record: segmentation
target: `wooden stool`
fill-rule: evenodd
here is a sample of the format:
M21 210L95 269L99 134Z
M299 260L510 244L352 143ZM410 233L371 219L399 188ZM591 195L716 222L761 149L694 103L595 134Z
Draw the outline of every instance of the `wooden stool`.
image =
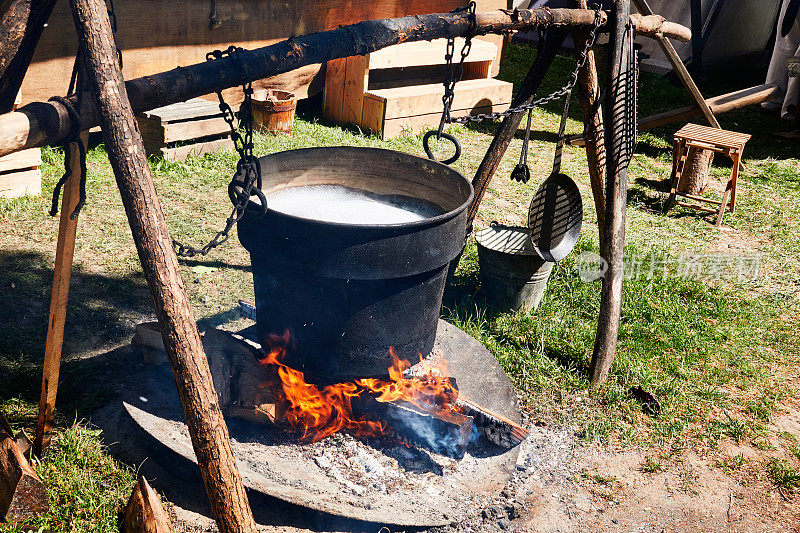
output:
M741 156L746 142L751 136L746 134L692 124L687 124L674 134L673 155L673 165L670 183L670 195L665 210L666 212L675 205L692 208L708 213L717 213L716 227L720 227L727 207L730 205L730 212L735 212L736 185L740 164ZM677 190L690 147L708 150L726 155L732 159L731 174L721 201L681 192ZM688 198L696 201L714 204L719 206L718 210L704 207L700 205L682 202L677 200L677 196Z

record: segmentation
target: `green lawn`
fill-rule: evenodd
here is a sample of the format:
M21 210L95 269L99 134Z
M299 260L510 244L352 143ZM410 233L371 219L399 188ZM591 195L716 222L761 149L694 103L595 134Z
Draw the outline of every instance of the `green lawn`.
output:
M576 179L583 194L586 224L576 252L555 266L544 300L536 313L499 313L487 306L482 298L475 246L470 240L453 286L448 290L442 315L484 343L498 358L521 392L527 410L536 420L575 427L582 439L641 445L651 450L652 459L642 468L656 469L685 450L713 454L722 441L751 443L764 451L764 463L755 466L787 491L798 485L797 436L774 433L769 424L786 400L798 395L800 247L800 166L795 145L770 134L776 123L752 107L720 116L723 127L754 134L745 152L746 171L740 179L737 213L726 215L722 232L695 212L677 209L666 216L660 212L671 162L670 137L680 124L644 133L630 169L627 254L644 260L677 260L687 253L724 255L760 254L763 274L753 281L691 279L672 274L626 280L618 354L605 387L590 395L587 377L599 304L599 282L585 283L577 276L577 253L597 250L597 229L583 150L566 148L564 170ZM114 531L114 514L131 488L133 473L109 458L100 445L100 437L84 420L107 399L125 372L101 354L130 340L135 323L152 315L151 304L104 148L100 144L89 151L88 201L80 219L75 269L67 321L64 370L59 394L58 433L53 450L37 467L51 489L52 512L34 525L60 529L69 520L74 531ZM52 189L64 167L60 149L44 149L42 197L0 201L0 324L0 409L16 427L31 429L35 423L57 223L47 215ZM152 162L151 166L171 232L178 239L199 245L221 227L230 208L225 188L235 167L235 155L224 153L190 159L182 163ZM180 262L200 325L211 326L236 316L236 300L254 296L248 256L235 238L205 260ZM534 178L526 185L507 180L519 156L521 139L515 139L486 195L476 227L494 221L522 223L530 197L550 170L559 111L554 105L536 112L529 158ZM422 155L420 134L385 141L325 122L314 109L302 110L292 137L255 136L257 155L306 146L340 145L379 146ZM665 78L641 75L641 114L646 114L686 104L686 96ZM492 125L451 128L465 148L455 167L467 176L473 175L491 140ZM518 83L534 56L527 48L511 46L499 77ZM736 84L720 75L702 85L709 96L757 82L755 74L744 70ZM656 394L663 409L658 417L647 416L627 392L636 385ZM560 86L573 64L571 58L559 57L542 91ZM573 104L568 132L581 132L579 106ZM728 460L720 467L737 472L745 467ZM728 169L718 166L714 174L722 177Z

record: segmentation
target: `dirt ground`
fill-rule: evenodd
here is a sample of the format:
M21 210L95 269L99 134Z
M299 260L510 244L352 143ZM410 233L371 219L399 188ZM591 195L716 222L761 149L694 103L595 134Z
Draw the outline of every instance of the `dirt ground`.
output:
M750 445L723 445L717 450L702 457L691 451L674 457L656 471L645 467L648 457L642 449L578 444L574 428L560 428L534 425L522 448L515 472L507 487L490 506L477 510L469 519L445 528L437 528L429 533L449 533L479 531L544 532L612 531L641 532L701 531L706 532L800 532L800 505L791 495L783 494L768 480L757 473L766 461L766 454ZM216 531L213 522L207 515L174 507L183 531ZM778 430L800 433L800 402L786 405L784 413L775 419L774 425ZM374 529L342 524L328 528L318 521L311 530L284 526L264 526L262 531L369 531ZM719 465L721 461L743 455L754 468L738 470L729 476ZM379 532L386 533L399 530L384 528Z

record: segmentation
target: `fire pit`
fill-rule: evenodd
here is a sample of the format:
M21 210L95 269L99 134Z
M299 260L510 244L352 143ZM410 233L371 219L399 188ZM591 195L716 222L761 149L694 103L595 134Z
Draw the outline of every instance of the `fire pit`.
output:
M473 433L462 457L455 458L412 443L408 444L390 435L358 439L350 433L338 433L316 442L310 442L277 427L261 426L227 416L235 456L247 487L258 492L325 513L374 523L407 526L435 526L457 522L486 504L500 492L514 470L519 448L493 444L485 436ZM149 367L129 380L130 389L123 393L124 408L118 418L109 420L102 426L108 439L142 451L169 470L186 479L197 474L191 443L168 365ZM457 383L460 396L490 409L499 417L519 423L520 415L510 382L492 355L479 343L452 325L440 321L433 351L446 357L452 380ZM213 368L218 368L221 350L232 356L234 351L250 357L262 355L243 340L236 341L229 334L216 330L205 334L204 344ZM225 371L235 377L237 372L232 366Z
M285 364L312 377L333 381L386 376L391 361L389 347L405 357L431 353L449 264L463 249L467 207L473 195L471 184L458 172L442 164L403 153L374 148L332 147L294 150L259 158L269 211L261 218L248 214L238 224L239 239L251 255L256 299L258 338L263 345L270 334L288 331L297 349L288 354Z

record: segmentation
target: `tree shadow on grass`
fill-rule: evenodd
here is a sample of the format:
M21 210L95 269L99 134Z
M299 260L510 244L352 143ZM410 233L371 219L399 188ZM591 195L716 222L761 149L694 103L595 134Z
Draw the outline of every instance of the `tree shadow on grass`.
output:
M130 364L126 349L108 350L130 339L135 323L153 315L152 302L142 275L112 276L90 272L80 264L73 267L64 336L63 362L58 395L60 413L74 413L77 406L102 397L114 377L123 377ZM16 398L33 403L38 402L53 276L52 260L40 253L28 251L0 251L0 336L0 404Z

